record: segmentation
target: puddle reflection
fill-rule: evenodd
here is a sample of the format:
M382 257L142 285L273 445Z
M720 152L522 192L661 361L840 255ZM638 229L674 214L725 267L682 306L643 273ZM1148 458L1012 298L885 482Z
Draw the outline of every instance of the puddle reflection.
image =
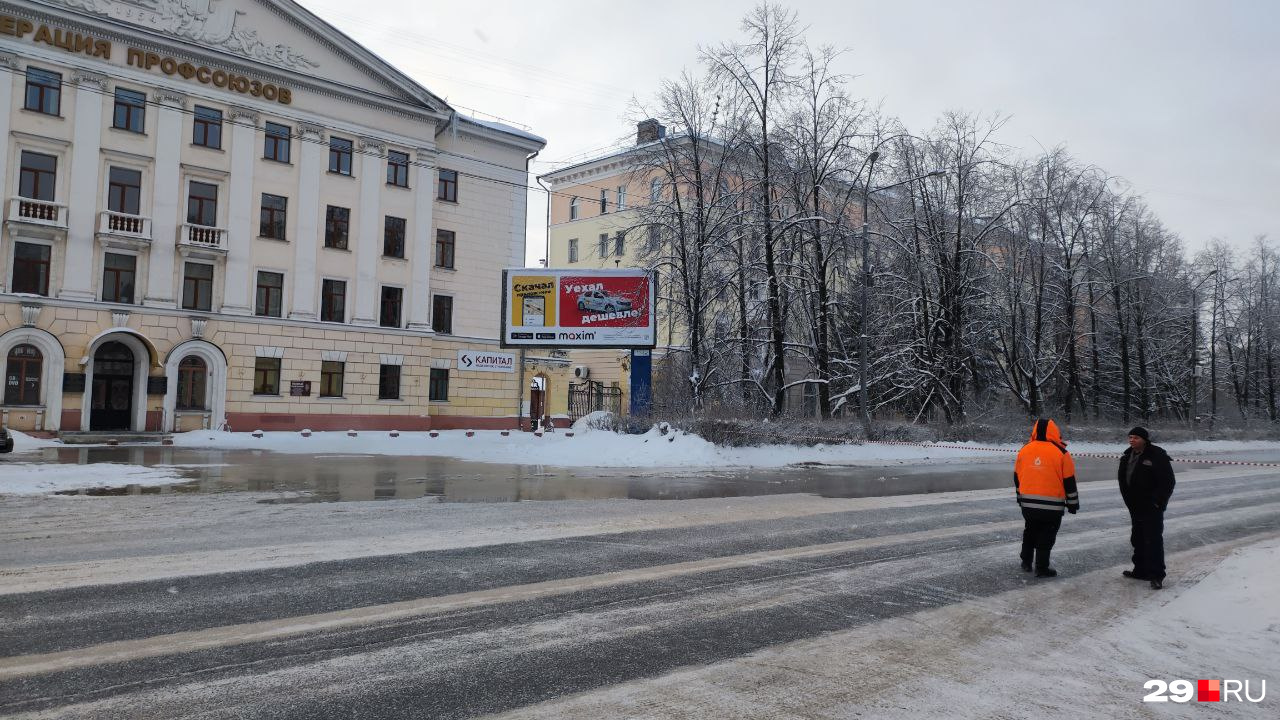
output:
M434 457L335 455L300 456L257 450L199 450L158 446L47 448L38 462L69 464L117 463L170 468L184 480L162 486L132 486L65 491L58 494L119 495L248 492L278 494L258 501L275 504L394 500L461 503L492 503L528 500L588 500L611 499L670 500L806 493L836 498L866 497L1011 487L1011 467L1004 459L958 466L842 467L810 465L783 468L693 469L566 468L547 466L481 463ZM1085 459L1077 462L1078 475L1084 479L1103 479L1113 472L1111 462Z

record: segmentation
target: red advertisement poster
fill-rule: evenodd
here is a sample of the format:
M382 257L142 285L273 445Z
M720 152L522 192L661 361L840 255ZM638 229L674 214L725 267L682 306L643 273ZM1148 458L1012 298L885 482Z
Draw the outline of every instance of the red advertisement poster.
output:
M649 325L650 302L648 277L643 275L621 276L595 275L562 275L560 279L559 326L563 328L645 328Z

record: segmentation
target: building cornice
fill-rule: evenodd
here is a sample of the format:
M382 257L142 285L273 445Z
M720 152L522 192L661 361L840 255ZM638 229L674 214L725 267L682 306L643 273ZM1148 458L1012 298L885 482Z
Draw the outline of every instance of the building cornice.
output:
M165 36L145 28L126 24L109 17L94 18L100 22L92 24L85 22L85 16L71 10L44 4L36 6L0 3L0 9L13 16L41 23L51 23L80 33L145 51L161 53L180 61L193 62L210 68L247 75L290 88L423 122L437 123L447 118L447 114L429 107L410 104L416 102L408 99L397 100L360 91L356 88L328 83L308 75L289 72L223 51ZM61 64L101 73L103 65L111 67L113 76L128 68L112 63L96 62L88 65L74 55L63 53ZM151 84L162 87L163 79L157 76ZM19 50L10 44L6 50ZM230 105L234 101L228 95L227 101ZM289 107L271 104L273 108Z

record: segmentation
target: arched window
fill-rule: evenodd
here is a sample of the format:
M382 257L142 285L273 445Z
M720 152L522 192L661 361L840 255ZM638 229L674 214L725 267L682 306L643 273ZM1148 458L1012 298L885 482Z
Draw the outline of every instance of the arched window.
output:
M569 208L570 216L569 220L576 220L579 216L579 198L575 196L571 198Z
M10 352L7 359L4 401L6 405L40 405L40 397L43 356L35 346L28 344L22 344L14 347Z
M177 410L206 410L206 382L208 375L207 365L202 359L196 356L188 356L180 362L178 372L178 394L176 404Z

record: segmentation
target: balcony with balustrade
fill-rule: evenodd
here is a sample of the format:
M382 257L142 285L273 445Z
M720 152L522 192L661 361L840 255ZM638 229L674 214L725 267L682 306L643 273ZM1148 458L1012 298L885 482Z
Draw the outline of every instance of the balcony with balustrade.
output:
M227 252L227 230L223 228L187 223L179 225L178 245L180 250L183 254L207 257L218 257L225 256Z
M112 246L132 247L137 249L141 249L149 246L152 240L152 223L151 218L143 216L107 210L100 213L98 228L99 239L106 244Z
M8 222L48 228L65 230L68 225L68 208L66 204L16 196L9 198L9 209L6 217Z

